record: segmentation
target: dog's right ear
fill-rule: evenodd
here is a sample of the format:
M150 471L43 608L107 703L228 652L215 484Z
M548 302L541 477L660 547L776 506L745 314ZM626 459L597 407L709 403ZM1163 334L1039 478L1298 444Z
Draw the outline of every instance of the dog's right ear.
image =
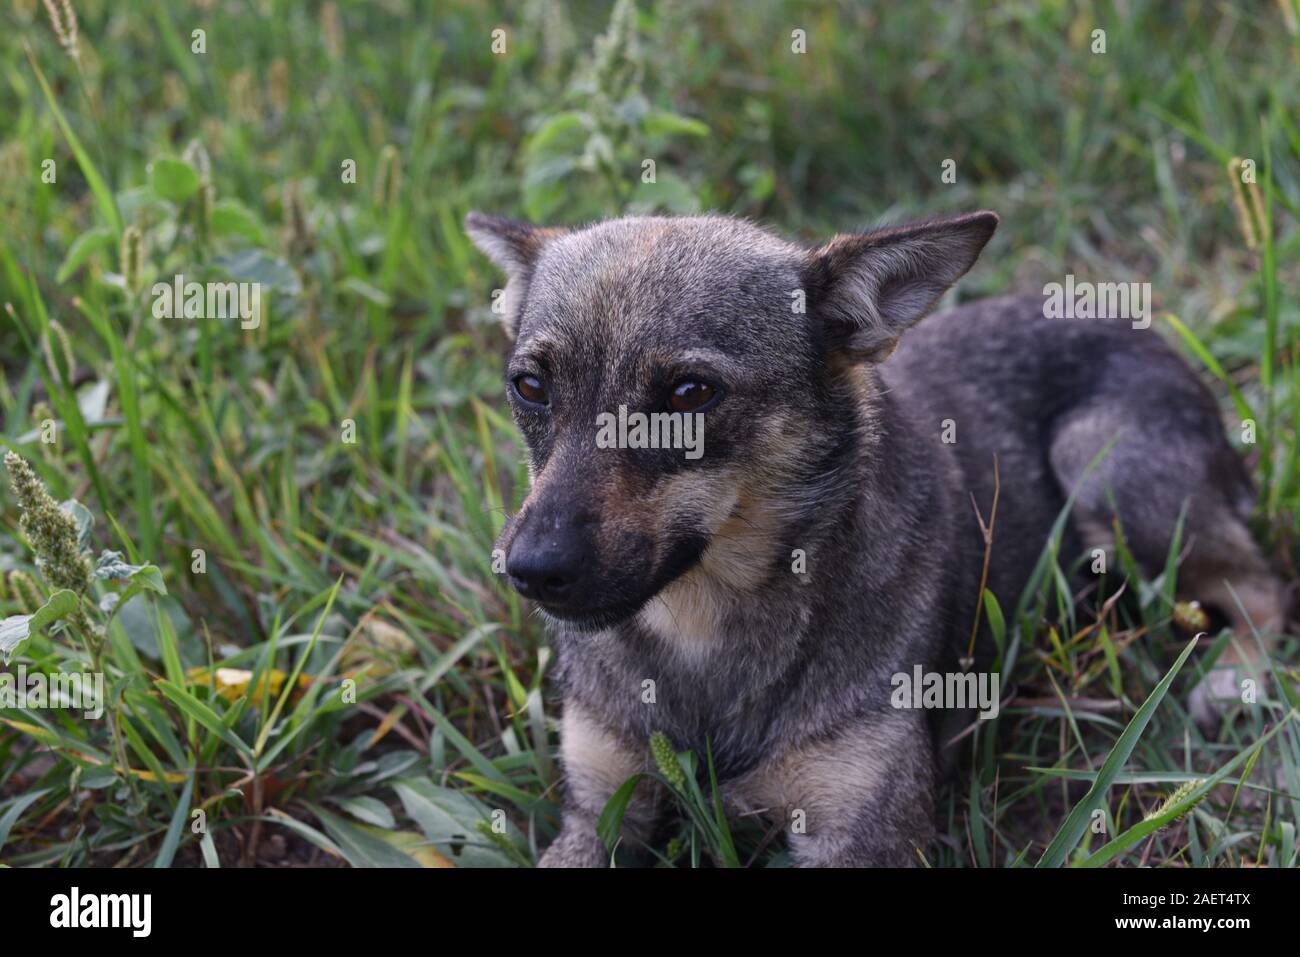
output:
M477 247L505 272L508 280L503 295L494 301L493 309L501 315L503 326L508 336L513 339L517 332L518 314L537 259L545 245L566 231L560 228L542 228L529 223L470 211L465 220L466 231Z

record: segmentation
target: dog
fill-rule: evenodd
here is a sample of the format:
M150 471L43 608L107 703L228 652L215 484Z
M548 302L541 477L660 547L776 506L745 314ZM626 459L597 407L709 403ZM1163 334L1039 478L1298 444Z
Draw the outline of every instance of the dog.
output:
M513 415L528 449L530 489L498 540L510 586L535 603L551 630L562 694L561 759L567 786L560 834L540 859L541 866L609 866L595 823L609 798L633 773L653 770L647 743L653 731L714 760L721 796L729 810L779 818L798 866L916 866L934 833L941 740L931 711L897 707L895 675L960 672L980 596L986 546L980 524L1000 496L986 585L1006 608L1020 597L1064 504L1075 495L1060 554L1113 548L1116 520L1141 567L1159 572L1185 505L1180 587L1226 613L1242 636L1281 628L1283 593L1246 526L1253 493L1247 471L1227 441L1213 395L1156 333L1109 321L1046 319L1042 299L1000 298L963 306L920 322L975 261L999 224L994 212L977 213L849 235L807 249L749 222L721 216L620 218L579 229L549 228L471 212L466 232L508 278L496 307L511 343L504 379ZM702 426L702 453L693 459L669 442L598 442L602 418L616 413L695 417ZM638 787L622 823L625 833L644 838L655 828L663 798L648 777ZM1234 674L1219 689L1236 694Z

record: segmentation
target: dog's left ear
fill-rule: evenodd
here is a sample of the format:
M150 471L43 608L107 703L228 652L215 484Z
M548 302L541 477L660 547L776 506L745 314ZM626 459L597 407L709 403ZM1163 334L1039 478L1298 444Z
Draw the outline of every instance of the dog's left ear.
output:
M518 314L537 260L546 244L567 231L562 228L542 228L526 222L471 211L465 219L466 231L477 247L505 272L508 280L498 309L507 335L513 339L517 332Z
M893 352L903 332L931 310L945 291L971 267L1000 222L997 215L987 210L971 214L863 234L843 234L810 252L806 270L809 306L821 317L830 350L852 362L881 362Z

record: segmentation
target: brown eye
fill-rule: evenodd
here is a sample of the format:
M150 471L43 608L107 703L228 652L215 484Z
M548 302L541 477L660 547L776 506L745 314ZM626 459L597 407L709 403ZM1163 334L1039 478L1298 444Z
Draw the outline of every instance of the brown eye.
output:
M709 404L714 399L716 392L712 386L706 383L694 380L685 380L675 385L669 397L669 406L675 412L687 413L698 411Z
M524 374L516 377L513 381L514 388L518 396L525 402L540 405L547 405L549 401L548 395L538 378L532 375Z

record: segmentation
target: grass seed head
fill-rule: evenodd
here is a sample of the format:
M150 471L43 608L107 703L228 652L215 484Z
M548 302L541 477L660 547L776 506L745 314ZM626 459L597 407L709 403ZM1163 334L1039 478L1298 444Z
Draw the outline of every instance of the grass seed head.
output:
M43 0L54 33L59 43L74 61L80 62L80 50L78 40L78 22L70 0Z
M401 169L399 152L392 143L384 146L380 153L375 188L375 200L378 205L391 208L397 201L401 187Z
M132 224L124 230L121 241L120 250L120 268L128 290L134 292L140 285L143 269L143 236L140 228Z
M343 33L340 24L337 4L331 1L323 5L321 12L321 29L322 43L331 59L337 61L342 59L344 46Z
M71 382L75 366L75 361L70 338L61 323L56 320L50 320L48 328L48 333L43 343L46 361L54 383Z
M207 184L211 182L211 164L209 155L204 144L196 137L189 142L182 154L182 158L192 166L199 175L201 183Z
M1233 157L1228 164L1228 171L1233 192L1234 206L1242 234L1248 249L1255 250L1262 244L1266 221L1257 182L1252 178L1248 183L1244 174L1246 168L1245 161L1239 157Z
M681 790L685 785L685 774L677 758L675 751L671 742L663 732L656 731L650 737L650 750L660 773L667 782L676 790Z
M1151 820L1162 816L1187 797L1198 787L1204 783L1200 778L1186 782L1170 793L1157 809L1146 816L1145 820ZM1204 799L1204 794L1185 808L1174 818L1167 823L1171 824L1182 818Z
M8 589L11 594L12 600L20 613L25 614L34 614L39 607L45 603L40 588L32 577L24 571L15 569L9 573L8 580Z

